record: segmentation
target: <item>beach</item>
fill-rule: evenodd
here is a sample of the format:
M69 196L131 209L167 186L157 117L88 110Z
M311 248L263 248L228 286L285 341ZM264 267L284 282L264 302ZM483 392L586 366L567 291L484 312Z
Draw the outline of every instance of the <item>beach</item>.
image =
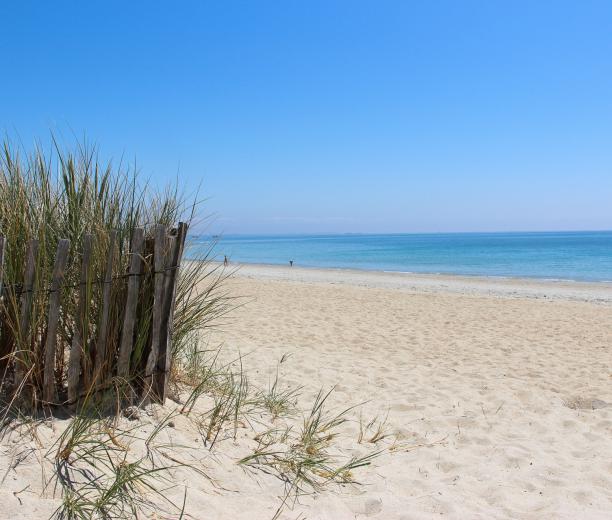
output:
M202 394L191 413L184 413L190 390L170 396L165 406L149 405L135 417L124 414L116 420L112 447L120 453L129 446L129 461L142 457L168 469L155 484L163 494L148 493L153 506L138 518L271 520L428 519L609 519L612 508L612 374L610 366L612 338L612 287L608 284L462 277L253 265L229 266L236 270L225 287L239 305L204 337L200 349L221 350L216 361L235 370L235 380L248 380L249 400L266 393L277 379L280 391L295 391L296 408L285 416L272 417L259 406L246 404L236 422L229 420L212 443L205 435L218 394ZM0 444L0 499L5 503L0 518L14 519L49 518L62 502L48 481L58 443L71 420L59 417L7 432ZM329 392L323 416L327 420L346 410L344 422L325 430L324 452L340 464L372 455L371 464L350 470L344 483L329 482L315 493L292 494L292 480L283 481L271 466L244 464L245 459L262 450L262 439L288 434L290 441L276 439L263 450L292 457L296 441L320 390ZM330 474L316 469L314 475L326 480ZM142 441L156 436L157 448ZM289 466L281 465L281 477Z
M320 388L336 388L329 400L339 408L365 403L353 411L353 421L344 426L346 435L358 436L358 415L385 418L391 436L380 443L388 448L395 442L399 448L384 452L357 475L362 485L316 499L305 498L289 518L356 518L413 519L448 518L609 519L612 511L612 376L610 361L612 341L612 285L606 284L437 276L242 265L230 283L232 293L250 300L234 312L231 322L215 337L229 352L241 352L250 377L265 386L278 368L283 383L304 387L303 394L312 396Z
M612 2L324 2L107 2L30 2L4 2L1 40L5 67L0 104L3 133L0 157L0 520L612 520L612 39Z

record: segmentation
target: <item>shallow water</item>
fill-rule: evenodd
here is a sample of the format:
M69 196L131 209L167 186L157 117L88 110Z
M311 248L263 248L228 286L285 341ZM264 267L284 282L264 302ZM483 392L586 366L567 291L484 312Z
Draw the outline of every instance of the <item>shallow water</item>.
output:
M234 262L278 264L288 264L291 259L297 267L347 268L404 272L539 278L590 281L612 281L612 231L602 232L524 232L502 233L402 234L378 235L365 234L323 235L280 235L276 236L230 235L221 237L215 249L217 259L222 260L225 255ZM193 257L209 245L212 239L209 235L195 238L187 254Z

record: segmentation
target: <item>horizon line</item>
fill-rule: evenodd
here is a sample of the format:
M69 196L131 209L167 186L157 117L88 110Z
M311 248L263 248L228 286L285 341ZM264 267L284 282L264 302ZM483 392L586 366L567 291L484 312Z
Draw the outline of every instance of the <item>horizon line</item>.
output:
M392 232L292 232L265 232L257 233L253 232L211 233L196 233L197 236L225 237L238 236L263 236L272 237L295 236L320 236L365 235L392 236L393 235L439 235L462 234L521 234L568 233L612 233L612 229L586 229L564 230L510 230L506 231L496 230L466 231L414 231L408 232L404 231Z

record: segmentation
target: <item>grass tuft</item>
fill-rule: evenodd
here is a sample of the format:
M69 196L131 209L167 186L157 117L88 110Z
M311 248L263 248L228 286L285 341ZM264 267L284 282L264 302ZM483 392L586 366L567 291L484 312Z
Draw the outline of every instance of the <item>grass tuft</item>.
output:
M383 419L379 419L379 416L373 417L369 422L365 423L361 414L360 413L359 422L359 428L358 443L368 443L375 444L390 436L388 425L388 413Z
M278 367L274 379L266 391L261 391L257 393L257 398L263 406L271 415L274 421L277 417L290 415L295 412L297 403L302 387L281 389L279 383ZM281 363L285 360L282 358Z
M348 408L338 413L329 413L326 408L326 403L333 389L327 392L319 391L308 414L303 419L301 429L281 428L271 429L257 436L258 445L252 453L240 460L239 464L252 469L256 469L275 476L285 483L285 495L275 517L277 517L290 500L294 501L301 495L319 492L329 483L343 484L356 483L353 473L355 469L367 466L382 451L376 451L360 457L353 457L341 463L338 456L332 453L332 442L338 434L338 427L347 421L346 414L355 407Z

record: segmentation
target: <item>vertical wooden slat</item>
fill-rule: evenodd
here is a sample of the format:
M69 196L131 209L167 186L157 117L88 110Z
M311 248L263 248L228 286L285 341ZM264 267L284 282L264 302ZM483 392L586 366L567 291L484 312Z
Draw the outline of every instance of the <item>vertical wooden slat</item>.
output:
M61 288L64 278L66 263L67 263L70 241L66 239L61 239L58 244L53 270L50 291L48 309L48 324L46 340L44 350L44 355L43 398L46 403L50 403L56 401L55 380L54 373L57 336L57 329L60 311L60 304Z
M18 332L19 342L17 348L15 372L15 382L18 388L24 383L30 359L29 330L34 286L36 275L36 266L39 244L39 240L30 240L27 245L25 275L21 295L21 304L19 330Z
M83 347L87 340L87 332L86 327L88 300L88 280L91 257L92 241L92 235L87 234L83 238L83 247L80 280L79 291L79 299L72 343L69 357L68 372L68 399L72 404L76 401L79 394L79 387L83 354Z
M133 234L131 248L131 258L129 271L128 284L124 316L118 360L117 371L118 376L126 379L129 377L130 363L130 358L133 346L133 339L139 288L140 282L140 276L142 268L142 257L141 255L144 242L144 230L141 228L135 228Z
M117 235L117 231L111 231L109 238L109 246L105 274L103 282L102 300L103 300L99 327L99 331L96 349L95 364L95 378L101 378L106 370L107 346L109 321L112 292L112 282L115 245Z
M3 269L5 252L6 244L6 240L4 236L0 236L0 302L2 301L3 291Z
M167 388L168 380L171 368L173 317L175 305L176 286L178 279L178 273L183 252L188 227L186 223L181 222L178 227L178 231L170 250L170 261L166 268L166 272L164 292L164 309L161 330L161 340L159 358L155 378L155 392L162 404L164 404L167 394Z
M11 343L6 336L6 327L2 320L4 315L2 311L3 299L3 273L4 259L6 247L6 239L4 236L0 236L0 377L5 377L5 369L8 362L6 348Z
M165 383L165 376L162 371L166 364L165 360L167 348L167 339L169 312L171 308L172 290L172 280L175 254L177 247L177 235L171 235L167 237L167 248L165 256L165 271L163 291L163 301L162 320L160 326L160 349L157 362L153 372L152 393L156 401L163 402L165 395L164 389Z
M145 369L145 392L149 392L152 387L152 376L156 368L160 351L161 335L161 329L163 317L164 305L164 287L166 259L166 227L163 225L156 225L154 231L154 294L151 337L151 349L147 361Z

